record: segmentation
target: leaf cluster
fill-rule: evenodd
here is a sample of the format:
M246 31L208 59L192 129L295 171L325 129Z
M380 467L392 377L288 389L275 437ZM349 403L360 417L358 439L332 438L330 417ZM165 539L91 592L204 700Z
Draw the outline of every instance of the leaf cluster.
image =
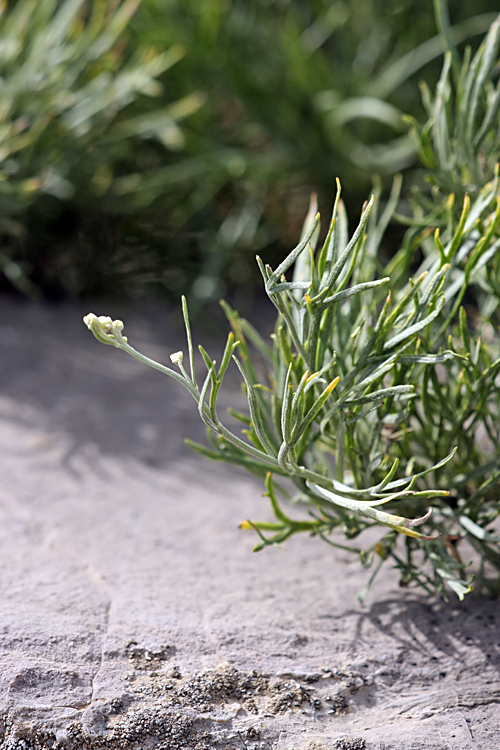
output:
M500 42L500 15L491 25L487 34L475 54L467 47L462 60L452 42L445 56L442 72L434 93L425 82L421 83L422 98L428 118L422 125L414 117L405 117L417 147L422 164L428 169L428 180L434 187L434 200L436 204L451 193L457 197L458 210L466 193L475 196L493 178L500 145L500 87L498 57Z
M242 464L261 476L268 471L292 481L294 493L278 480L266 479L277 524L251 522L262 538L257 548L280 542L296 532L307 531L339 545L339 530L350 540L377 523L392 529L368 548L356 548L363 565L378 557L375 573L388 557L400 569L403 583L417 582L430 592L450 587L461 597L472 589L466 545L458 543L465 537L481 556L479 583L497 591L499 581L489 582L483 566L491 563L498 571L498 536L486 530L500 512L494 489L500 481L498 428L500 352L498 336L485 345L478 332L480 321L470 321L462 304L464 295L480 288L490 309L500 301L494 289L484 289L499 262L497 180L492 181L474 203L466 220L461 220L443 246L436 235L433 254L429 254L411 278L404 276L415 246L409 241L389 264L380 279L377 251L383 228L397 200L397 186L383 216L377 218L368 204L352 237L348 242L342 203L337 201L326 242L315 254L311 245L317 225L313 224L301 243L275 271L261 264L267 292L279 313L270 348L248 323L224 305L239 345L250 415L245 433L253 446L278 460L279 468L269 466L269 459L250 460L244 450L219 435L205 455ZM309 510L312 521L293 521L279 509L275 492ZM251 365L250 342L267 362L272 374L262 383ZM396 531L405 535L405 556L400 553ZM284 275L295 262L295 272L288 282ZM425 535L414 529L425 523ZM391 512L379 510L387 502Z
M232 329L219 365L200 347L207 373L202 385L197 385L187 307L183 300L190 366L180 374L142 356L117 334L115 345L181 382L197 402L200 416L208 428L210 448L190 444L206 457L238 464L265 480L276 522L244 522L261 536L257 549L281 542L296 533L307 532L354 552L367 567L377 561L371 580L387 558L400 568L403 583L417 582L430 592L450 587L462 598L471 588L467 556L459 542L466 537L481 556L480 583L490 585L483 565L490 564L499 569L498 537L488 528L500 512L494 489L499 483L500 432L498 427L500 355L498 337L486 345L476 334L461 303L466 291L487 283L499 261L498 177L480 194L444 245L436 236L434 250L411 277L404 274L414 247L409 243L381 270L378 250L383 233L398 200L400 183L394 185L391 200L379 217L374 196L366 206L351 238L339 189L325 243L317 247L319 215L312 220L298 245L275 270L258 259L267 294L278 313L270 343L224 302L223 307ZM241 374L249 413L231 412L243 425L242 437L225 426L218 412L218 398L227 369L233 360ZM341 533L350 541L372 527L387 529L376 541L355 547L340 542ZM277 495L307 511L294 520L281 509ZM399 534L404 536L405 554L400 551ZM494 291L488 290L489 305Z

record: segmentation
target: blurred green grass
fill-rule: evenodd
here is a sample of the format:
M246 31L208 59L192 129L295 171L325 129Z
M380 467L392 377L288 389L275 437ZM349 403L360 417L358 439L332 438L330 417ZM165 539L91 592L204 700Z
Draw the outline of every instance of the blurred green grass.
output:
M189 293L195 306L231 290L251 296L258 282L254 261L257 251L272 263L299 236L311 191L318 192L320 208L328 212L339 176L349 205L356 206L367 195L375 173L387 185L395 172L405 171L407 185L421 181L415 145L401 119L403 112L425 120L417 81L423 77L432 89L440 74L444 41L438 34L432 1L332 0L97 0L20 0L3 4L0 17L0 251L1 287L14 287L29 295L88 297L118 296L143 297ZM479 0L474 5L458 0L449 4L451 32L456 43L477 45L495 16L496 2Z

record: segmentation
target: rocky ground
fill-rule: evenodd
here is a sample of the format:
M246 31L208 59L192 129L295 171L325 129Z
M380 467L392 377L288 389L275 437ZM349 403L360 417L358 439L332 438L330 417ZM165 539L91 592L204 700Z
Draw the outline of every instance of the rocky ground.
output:
M246 518L267 519L269 512L260 485L235 469L207 463L187 452L182 437L202 438L194 403L175 383L95 341L80 321L88 307L70 306L49 307L0 299L0 575L0 747L6 750L58 749L197 750L208 748L255 750L490 750L500 747L500 603L471 595L464 603L446 603L400 587L394 570L383 571L363 607L356 598L368 575L355 561L313 538L292 539L283 547L252 554L253 535L237 527ZM182 345L176 317L164 312L100 307L93 312L125 318L130 342L164 361Z

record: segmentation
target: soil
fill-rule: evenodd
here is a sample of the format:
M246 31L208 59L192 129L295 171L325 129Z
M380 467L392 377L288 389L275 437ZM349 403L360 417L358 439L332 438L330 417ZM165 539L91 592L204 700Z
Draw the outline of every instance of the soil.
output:
M494 750L500 746L500 602L471 595L461 604L450 592L450 604L399 585L397 572L383 570L363 606L356 599L369 574L352 557L306 536L253 555L254 535L237 527L242 520L271 518L261 484L236 469L209 463L187 451L181 438L204 439L194 403L176 383L94 340L80 320L93 306L65 305L53 307L0 298L0 575L0 748L7 750L209 750ZM163 309L101 307L93 312L125 318L128 339L146 353L168 363L168 355L184 347L177 315ZM202 342L217 357L223 344ZM234 383L224 404L240 396Z

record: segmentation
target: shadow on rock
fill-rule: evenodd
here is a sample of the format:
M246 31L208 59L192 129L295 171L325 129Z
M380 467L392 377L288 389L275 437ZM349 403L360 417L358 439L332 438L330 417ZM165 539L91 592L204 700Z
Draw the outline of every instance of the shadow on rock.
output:
M470 674L479 672L486 666L500 674L500 645L498 639L498 622L500 618L500 601L471 594L462 602L426 601L417 598L404 600L392 599L372 604L368 612L361 614L358 619L355 639L363 638L365 630L376 630L400 647L405 659L427 659L432 662L453 662L458 666L466 661Z
M65 461L69 466L75 453L123 456L132 456L154 467L164 467L172 462L192 455L182 441L187 437L204 442L204 428L198 417L196 404L183 388L158 372L147 368L113 348L100 345L83 325L82 317L93 306L88 304L41 305L3 298L0 302L0 346L2 353L0 372L2 387L0 395L0 416L20 422L32 430L34 441L50 443L54 436L64 439ZM125 319L128 337L135 346L149 356L170 365L168 354L186 348L183 326L179 313L160 307L133 307L130 311L117 305L101 303L96 311ZM207 347L217 357L223 345L217 342Z

